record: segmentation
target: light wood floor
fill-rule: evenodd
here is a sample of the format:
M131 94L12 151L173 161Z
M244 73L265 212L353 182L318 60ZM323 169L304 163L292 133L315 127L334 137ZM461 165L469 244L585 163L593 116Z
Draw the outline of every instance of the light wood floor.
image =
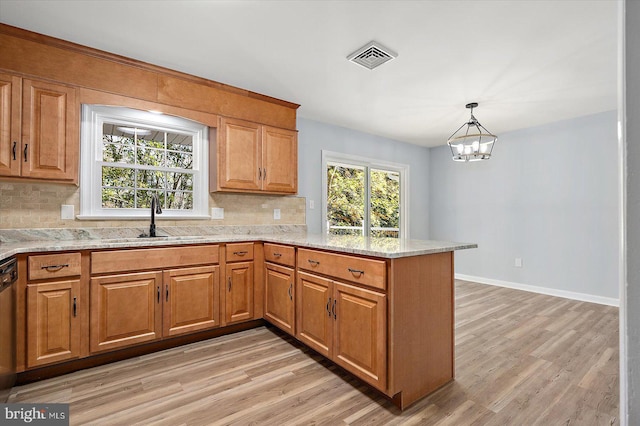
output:
M282 333L264 327L160 352L14 388L8 402L70 402L71 424L122 425L144 424L187 425L237 425L342 424L373 425L603 425L618 424L618 308L610 307L461 281L456 281L456 380L402 412L375 391Z

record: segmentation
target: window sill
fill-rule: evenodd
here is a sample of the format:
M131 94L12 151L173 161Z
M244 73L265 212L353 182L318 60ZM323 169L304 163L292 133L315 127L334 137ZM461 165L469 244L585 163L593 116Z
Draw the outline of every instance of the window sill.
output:
M150 221L150 215L142 216L134 215L120 216L98 216L78 215L74 217L79 220L85 220L89 221L94 220L98 221L98 220L102 221L107 220L111 221L126 220L143 220ZM162 216L158 215L156 217L156 221L159 222L166 220L211 220L211 217L206 215L183 216L179 216L162 214Z

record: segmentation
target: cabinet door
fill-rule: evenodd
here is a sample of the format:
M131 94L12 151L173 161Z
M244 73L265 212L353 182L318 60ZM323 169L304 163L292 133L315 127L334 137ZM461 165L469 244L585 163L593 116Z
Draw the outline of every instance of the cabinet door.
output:
M226 324L249 320L253 319L253 297L254 261L242 262L227 264L226 269L226 278L225 313Z
M269 263L265 263L265 308L264 317L273 324L292 335L294 335L294 320L295 316L294 303L294 270L290 268L280 266Z
M264 191L288 193L293 194L297 193L297 173L298 167L297 162L298 158L297 151L297 132L288 130L275 128L264 126L262 135L263 141L262 147L263 163L263 169L262 174Z
M78 176L79 127L79 107L76 103L76 89L66 86L25 79L23 83L22 148L22 176L36 178L77 182Z
M261 126L257 124L240 120L223 118L217 133L217 181L219 189L259 191L261 188Z
M162 317L161 300L162 272L149 272L147 273L135 273L92 278L90 286L91 298L90 323L90 348L91 352L110 350L161 338Z
M164 337L177 335L220 326L219 311L219 266L209 266L211 267L190 268L164 271L164 280L163 335Z
M330 357L332 344L334 321L331 312L332 302L332 282L325 278L302 272L297 272L296 307L297 316L296 321L296 335L298 339L326 357Z
M33 367L79 357L80 343L79 305L80 293L80 280L75 280L38 284L27 285L27 367Z
M335 320L335 330L333 360L357 376L381 390L386 390L386 356L387 352L386 325L386 296L381 293L335 282L335 309L331 309Z
M21 144L20 123L21 119L20 115L21 111L20 107L21 103L20 93L21 89L21 78L5 74L0 74L0 176L17 176L20 174Z

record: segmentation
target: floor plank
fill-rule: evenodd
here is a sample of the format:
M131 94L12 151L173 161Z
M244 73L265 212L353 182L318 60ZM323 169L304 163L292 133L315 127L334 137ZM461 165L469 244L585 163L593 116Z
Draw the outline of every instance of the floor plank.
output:
M285 334L269 328L259 328L77 372L12 389L8 402L70 402L71 425L128 425L364 425L618 425L618 308L456 280L456 380L402 412L380 394Z

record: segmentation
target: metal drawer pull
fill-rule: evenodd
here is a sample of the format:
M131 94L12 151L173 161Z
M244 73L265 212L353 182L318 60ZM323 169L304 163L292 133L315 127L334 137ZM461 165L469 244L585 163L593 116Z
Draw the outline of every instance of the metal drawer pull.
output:
M292 289L293 283L290 283L289 289L288 290L288 294L290 298L290 300L293 300L292 293Z
M16 159L17 145L17 141L14 141L12 151L13 157L14 162L17 158Z
M41 269L44 269L48 271L49 272L56 272L66 267L69 267L69 264L60 264L58 265L53 265L41 266Z
M28 144L25 144L24 151L24 162L27 162Z
M166 287L166 300L168 303L169 299L169 288L168 284L164 287Z
M77 299L75 296L73 299L73 316L76 317L77 317Z
M160 303L160 286L157 286L157 303Z
M331 312L330 308L331 304L331 297L329 297L328 300L326 307L327 313L328 311L328 316L331 317Z
M365 272L364 270L360 270L349 268L348 267L348 271L352 273L353 274L359 274L358 277L364 274Z
M337 299L334 299L333 308L332 308L334 320L336 319L336 305Z
M308 261L311 265L316 266L320 264L320 263L321 262L317 261L311 259L308 259Z
M273 255L276 257L280 257L283 255L280 253L275 253L274 251Z
M239 256L243 256L247 254L249 252L247 251L234 251L233 254Z
M232 284L232 280L231 277L228 277L228 291L231 291Z

